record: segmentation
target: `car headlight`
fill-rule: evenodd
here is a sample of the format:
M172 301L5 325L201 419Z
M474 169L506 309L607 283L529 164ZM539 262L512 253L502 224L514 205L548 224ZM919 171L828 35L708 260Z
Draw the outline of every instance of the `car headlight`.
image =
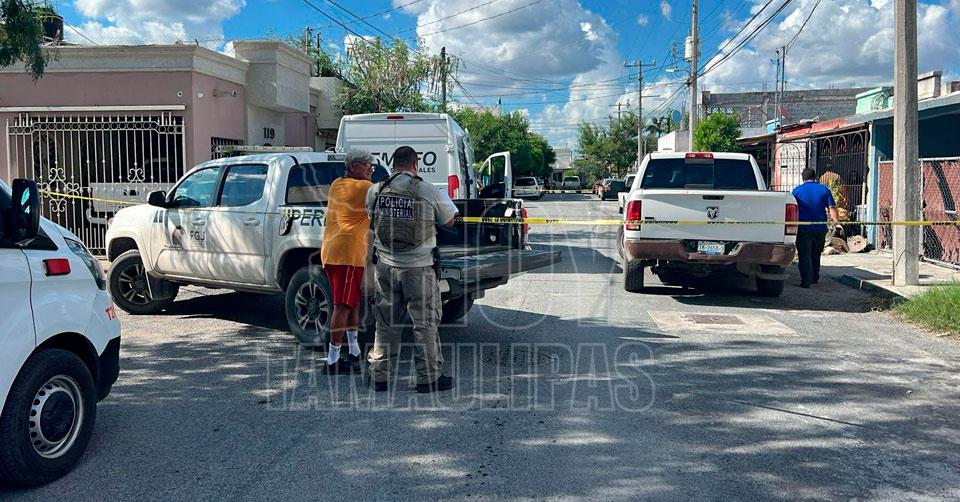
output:
M68 248L86 264L99 289L106 290L106 281L99 261L95 258L92 255L82 243L72 239L64 238Z

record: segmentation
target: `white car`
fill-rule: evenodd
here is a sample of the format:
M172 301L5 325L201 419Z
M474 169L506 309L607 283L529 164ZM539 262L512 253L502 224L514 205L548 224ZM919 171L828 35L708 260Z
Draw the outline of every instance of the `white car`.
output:
M543 189L536 177L522 177L515 180L514 185L514 196L520 198L528 198L541 199L543 196Z
M577 176L567 176L563 178L562 189L565 190L579 190L581 187L581 179Z
M635 174L631 174L626 176L624 180L625 186L625 191L621 192L617 194L619 208L618 212L622 214L627 201L632 190L633 186L636 176Z
M0 317L4 320L0 329L0 481L24 485L36 485L51 481L67 473L81 457L93 433L97 402L107 396L119 373L120 328L101 267L76 236L65 229L39 216L39 200L36 183L25 180L14 180L13 191L0 182L0 206L4 215L0 227Z

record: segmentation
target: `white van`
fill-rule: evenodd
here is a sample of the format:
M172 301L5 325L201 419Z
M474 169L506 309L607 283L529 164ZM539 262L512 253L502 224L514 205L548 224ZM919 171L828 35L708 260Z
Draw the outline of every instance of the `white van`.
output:
M394 149L404 145L412 147L417 151L419 159L419 173L422 178L448 194L451 199L473 199L479 197L473 145L469 133L447 114L437 113L399 113L351 114L341 119L336 146L336 152L346 152L353 148L359 148L370 152L385 165L392 168Z
M39 216L39 192L34 181L15 179L12 190L0 181L0 318L4 321L0 326L0 482L28 485L47 483L67 473L83 454L94 429L97 402L107 396L119 373L120 328L100 264L73 233Z

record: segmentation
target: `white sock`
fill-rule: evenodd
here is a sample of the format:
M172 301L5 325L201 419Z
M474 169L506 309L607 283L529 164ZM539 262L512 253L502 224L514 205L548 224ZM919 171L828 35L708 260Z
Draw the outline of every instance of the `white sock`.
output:
M336 363L339 359L340 355L340 347L330 344L328 350L327 357L327 361L328 365L332 365Z
M359 356L361 354L361 350L358 343L358 330L347 330L346 333L348 344L348 350L350 354L355 357Z

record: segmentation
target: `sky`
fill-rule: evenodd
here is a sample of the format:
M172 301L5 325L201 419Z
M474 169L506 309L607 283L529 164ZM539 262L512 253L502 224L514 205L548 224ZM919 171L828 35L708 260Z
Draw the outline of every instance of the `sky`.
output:
M661 117L688 100L683 83L689 74L689 64L683 61L683 41L691 26L691 0L208 0L53 0L69 26L65 34L68 41L85 44L129 44L195 41L221 51L233 40L300 34L307 26L320 33L329 50L340 52L352 34L319 12L318 8L362 36L400 37L436 53L443 47L459 60L453 100L465 106L502 106L503 111L519 111L529 116L533 130L546 136L554 147L575 147L577 126L582 121L605 123L621 107L637 110L637 70L624 67L624 62L637 60L652 65L644 68L643 116ZM699 88L714 92L756 91L773 88L776 76L776 48L789 44L786 69L787 89L889 85L893 75L893 0L700 0L701 55L707 62ZM942 69L946 80L960 78L960 0L931 0L918 2L919 72ZM772 15L771 21L746 43L741 42ZM783 10L772 16L785 3Z

